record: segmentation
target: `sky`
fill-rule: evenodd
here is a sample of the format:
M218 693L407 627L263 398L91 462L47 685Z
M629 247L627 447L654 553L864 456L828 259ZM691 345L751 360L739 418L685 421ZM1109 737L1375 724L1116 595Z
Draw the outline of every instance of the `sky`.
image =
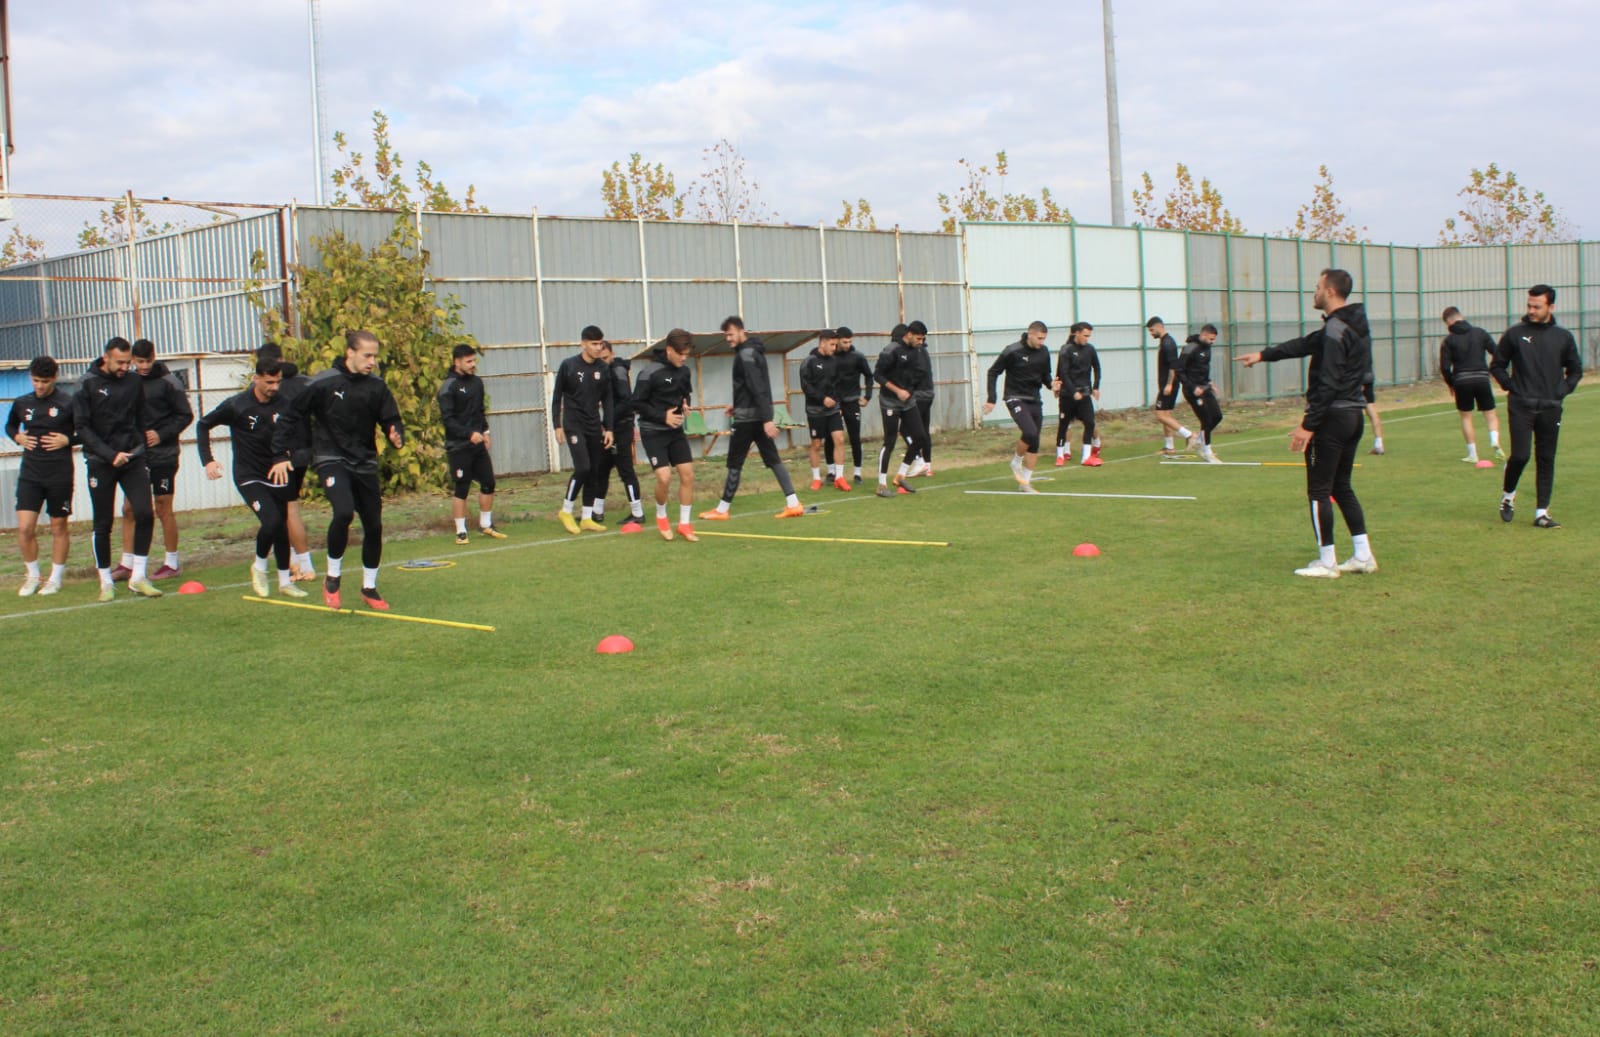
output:
M931 231L942 218L935 198L965 184L960 158L980 165L1007 151L1009 190L1035 195L1044 186L1083 223L1111 222L1101 5L1093 0L978 2L577 0L473 0L444 5L413 0L324 0L321 47L326 121L369 153L371 112L389 115L392 141L409 166L424 159L458 197L470 183L492 211L571 216L601 215L601 171L635 152L674 171L681 191L704 169L704 151L725 138L734 143L775 222L832 225L846 200L868 199L879 225ZM1351 219L1373 241L1432 245L1473 168L1497 163L1552 200L1579 234L1600 238L1600 194L1592 190L1600 135L1600 67L1590 51L1600 35L1600 7L1593 0L1297 3L1280 0L1116 0L1115 25L1125 187L1148 170L1163 196L1180 161L1213 183L1250 233L1277 233L1290 225L1326 164ZM305 0L56 0L9 6L14 191L279 203L316 197Z

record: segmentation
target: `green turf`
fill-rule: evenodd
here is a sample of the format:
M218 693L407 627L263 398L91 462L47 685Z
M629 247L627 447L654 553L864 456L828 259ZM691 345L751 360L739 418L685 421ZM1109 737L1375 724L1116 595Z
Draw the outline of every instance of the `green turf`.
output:
M1595 578L1600 562L1600 407L1585 393L1568 405L1554 511L1566 529L1534 530L1531 467L1511 526L1495 517L1500 473L1462 465L1458 422L1441 406L1386 414L1387 457L1362 456L1357 478L1382 571L1323 583L1290 575L1314 555L1299 470L1162 466L1140 445L1111 446L1105 468L1051 470L1045 491L1180 494L1196 502L968 496L1009 486L1002 430L983 437L993 463L943 469L912 498L818 492L824 514L775 523L776 494L742 495L724 532L950 541L944 548L565 535L546 517L508 523L513 540L458 549L442 534L395 545L386 561L443 556L453 569L382 576L395 612L495 625L492 635L250 605L240 565L196 572L208 594L93 606L87 580L52 599L0 600L9 663L0 702L0 1033L21 1034L321 1033L1292 1034L1574 1034L1600 1031L1600 825ZM1226 460L1289 460L1281 428L1220 437ZM629 656L593 654L610 632L637 642Z

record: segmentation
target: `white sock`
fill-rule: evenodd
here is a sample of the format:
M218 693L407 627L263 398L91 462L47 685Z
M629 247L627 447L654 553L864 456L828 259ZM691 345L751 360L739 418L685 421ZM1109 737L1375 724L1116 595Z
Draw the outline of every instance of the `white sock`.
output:
M467 530L467 521L464 516L454 518L455 527L457 534L462 535L466 534Z
M1065 443L1057 446L1056 455L1058 459L1065 457L1070 452L1070 443Z
M1081 460L1086 461L1091 457L1091 446L1085 443L1082 447L1082 455Z
M180 568L179 554L174 551L165 553L164 563L166 567L176 570Z
M1372 557L1368 535L1362 534L1352 536L1353 553L1355 558L1365 561Z
M1477 452L1475 443L1467 445L1467 455L1469 460L1477 461Z
M292 582L290 571L286 569L278 569L278 581L280 588L289 587Z
M1174 439L1170 434L1164 438L1164 449L1169 450L1174 449Z
M679 525L687 525L691 523L692 505L680 505L679 510Z
M726 500L719 500L715 510L722 514L727 514L731 509L731 502Z
M655 505L656 513L656 518L659 520L666 519L668 515L668 505L663 503L658 503Z
M641 519L644 514L643 505L641 500L636 499L630 502L630 513L634 519Z
M375 589L378 577L379 569L375 567L367 567L363 566L363 574L362 583L363 589Z
M493 520L492 511L480 511L479 518L479 525L480 529L488 529L493 527Z
M49 582L59 585L63 582L65 571L65 564L60 564L52 563L51 574L50 572Z
M1542 508L1536 508L1535 515L1535 519L1548 515L1548 509Z
M1023 481L1025 484L1030 483L1034 473L1034 471L1022 466L1019 470Z
M605 508L603 501L596 501L591 507L592 517L597 521L603 519Z
M1180 425L1177 434L1186 440L1192 438L1193 433L1185 427Z
M1499 448L1499 434L1498 430L1491 430L1489 434L1490 436L1490 443L1492 448Z
M268 557L255 557L253 566L256 571L264 573L268 571Z
M812 466L811 471L812 481L821 481L821 469Z
M796 494L791 493L791 494L786 495L786 505L791 508L801 506L801 502Z
M123 553L119 565L124 568L132 568L134 556L130 553Z
M593 520L593 506L584 506L581 511L581 518L584 520Z
M897 474L898 476L903 478L909 473L909 465L903 463L898 467Z
M102 568L97 570L102 586L107 586L113 583L112 574L112 570L108 568Z
M28 578L37 580L40 576L40 566L37 559L30 562L24 562Z
M562 507L563 512L570 515L573 514L575 501L571 500L564 500Z
M880 472L878 476L878 482L880 486L886 486L888 481L887 473Z
M1336 567L1337 563L1335 545L1319 546L1319 557L1322 564L1330 568Z
M1013 469L1020 470L1023 466L1023 460L1021 455L1013 454L1010 460L1010 464Z
M292 563L297 564L301 567L307 570L314 570L314 566L311 553L307 552L294 554L291 559Z
M1502 500L1503 503L1514 503L1515 491L1507 493L1503 493Z
M141 580L147 578L148 560L148 556L139 556L135 555L132 560L131 573L130 579Z
M331 578L340 578L342 574L342 557L338 558L334 558L330 556L326 560L326 575Z
M1383 449L1383 441L1382 437L1375 437L1374 442L1374 447L1379 450Z

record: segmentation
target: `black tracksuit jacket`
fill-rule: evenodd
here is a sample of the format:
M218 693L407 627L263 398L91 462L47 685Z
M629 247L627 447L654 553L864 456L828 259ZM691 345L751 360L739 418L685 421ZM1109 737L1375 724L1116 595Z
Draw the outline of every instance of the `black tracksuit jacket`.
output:
M998 355L987 371L987 403L997 403L997 384L1001 373L1005 375L1004 398L1040 402L1040 390L1051 384L1051 361L1049 349L1043 346L1036 349L1029 348L1025 337L1010 344Z
M78 440L83 444L86 461L111 464L118 452L140 457L146 453L145 431L150 427L145 416L142 380L130 366L120 378L107 374L103 357L96 360L80 380L74 410Z
M1507 393L1535 406L1560 402L1577 387L1583 373L1581 358L1572 334L1552 321L1544 324L1534 324L1524 320L1507 331L1496 347L1490 373Z
M1365 409L1366 403L1362 388L1371 369L1371 335L1363 304L1351 303L1325 316L1323 328L1307 336L1263 349L1260 354L1265 362L1309 356L1306 393L1307 405L1301 426L1312 431L1318 429L1331 409Z
M270 446L274 455L288 452L299 439L298 423L309 419L312 424L312 464L339 464L359 474L376 474L378 467L376 436L379 428L398 431L403 443L405 433L396 401L382 378L376 374L363 376L349 372L342 357L331 368L317 373L292 403L293 420L278 420Z

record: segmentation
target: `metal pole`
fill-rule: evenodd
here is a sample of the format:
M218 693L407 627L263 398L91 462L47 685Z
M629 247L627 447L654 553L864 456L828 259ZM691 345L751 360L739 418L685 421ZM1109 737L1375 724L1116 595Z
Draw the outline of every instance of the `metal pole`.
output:
M1270 246L1267 234L1263 233L1262 242L1264 305L1264 321L1262 349L1271 344L1271 307L1272 275ZM1268 372L1268 397L1270 400L1270 375L1271 363L1264 366ZM1233 378L1233 370L1231 362L1228 366L1230 386ZM1234 351L1230 347L1230 355Z
M641 271L641 280L643 315L643 326L646 350L653 345L653 337L651 331L649 286L646 251L644 218L640 215L637 220Z
M1143 226L1135 227L1139 267L1138 276L1139 306L1143 319L1148 320L1151 316L1147 301L1146 255L1143 234ZM1142 339L1143 345L1140 352L1141 374L1141 396L1144 406L1150 406L1149 352L1150 342L1148 334L1143 334Z
M898 311L898 323L906 322L905 293L900 225L896 224L894 229L897 285Z
M126 208L125 217L127 240L127 286L132 314L133 337L138 338L142 337L142 324L137 270L135 200L131 190L124 195Z
M819 252L821 275L823 321L824 327L832 327L832 322L830 317L825 237L825 225L824 221L819 221Z
M742 320L744 313L742 262L738 221L734 220L732 224L735 258L736 300L736 311Z
M553 394L554 381L548 360L548 348L546 326L546 310L543 292L542 261L538 212L536 207L533 211L531 229L535 268L534 276L538 317L538 334L544 399L549 400ZM547 470L554 472L560 470L560 446L555 437L553 428L547 413L544 430L547 452Z
M1396 302L1394 248L1392 241L1387 247L1390 289L1391 370L1391 385L1399 383L1398 358L1399 321Z
M1111 212L1113 226L1120 227L1126 226L1123 194L1123 181L1114 43L1113 14L1113 0L1102 0L1108 136L1110 167Z
M979 364L975 337L970 318L971 308L971 293L970 278L966 277L968 249L967 224L963 221L960 225L960 254L965 308L968 319L963 322L967 325L966 331L969 377L969 401L972 408L971 428L982 428L983 414L982 406L986 399L986 388L980 388Z
M325 204L324 192L325 188L324 149L321 125L322 121L322 96L320 86L320 70L319 43L320 29L318 11L318 0L308 0L308 25L311 89L314 169L316 178L315 203L320 206Z

